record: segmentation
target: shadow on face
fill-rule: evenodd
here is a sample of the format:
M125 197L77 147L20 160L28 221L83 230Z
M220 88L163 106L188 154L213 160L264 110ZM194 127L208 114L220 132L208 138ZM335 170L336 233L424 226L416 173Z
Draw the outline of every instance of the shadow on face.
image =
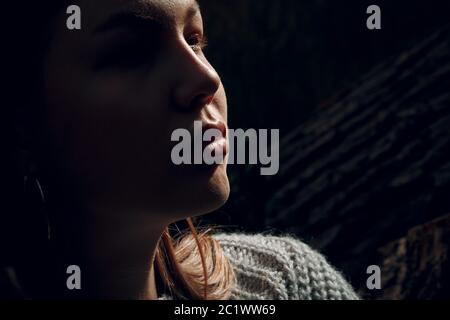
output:
M207 213L220 207L228 198L229 186L225 164L213 166L177 166L172 163L171 153L174 143L170 141L172 132L182 127L192 131L194 120L206 123L226 123L227 117L225 92L219 77L203 53L204 35L202 18L198 4L193 0L157 0L135 1L88 0L79 2L82 14L82 30L67 30L66 24L67 15L63 11L52 24L54 33L45 61L45 95L52 165L52 179L67 186L65 191L80 194L85 201L113 207L138 210L163 217L173 222L189 216Z

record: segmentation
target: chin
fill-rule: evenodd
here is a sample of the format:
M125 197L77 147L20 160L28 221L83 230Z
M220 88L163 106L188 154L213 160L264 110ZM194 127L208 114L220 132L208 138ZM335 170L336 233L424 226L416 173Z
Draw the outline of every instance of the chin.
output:
M199 195L201 196L198 202L199 205L197 215L207 214L220 208L226 203L229 197L230 193L230 187L228 177L226 173L226 166L219 166L214 168L212 173L206 183L202 184L202 181L200 181L199 188Z
M178 183L177 197L174 195L172 204L176 206L175 211L180 212L183 218L190 216L198 216L210 213L222 207L228 200L230 193L230 187L225 165L221 165L214 168L208 168L199 172L194 175L189 175L189 178L183 179L185 183Z

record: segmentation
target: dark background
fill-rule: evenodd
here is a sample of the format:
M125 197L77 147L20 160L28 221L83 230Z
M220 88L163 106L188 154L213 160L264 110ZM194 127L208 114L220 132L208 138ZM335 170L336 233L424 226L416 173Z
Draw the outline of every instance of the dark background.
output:
M305 119L311 110L327 102L336 94L345 89L378 64L393 55L397 55L416 44L438 27L450 22L450 2L443 0L425 1L421 0L372 1L350 0L343 2L327 0L284 0L280 1L266 0L216 0L201 2L206 30L209 41L208 57L220 74L228 94L231 126L242 128L279 128L286 133ZM366 28L366 8L372 4L380 5L382 12L382 30L371 31Z
M259 168L233 165L229 169L232 185L230 201L223 209L203 219L204 223L227 225L227 230L286 232L294 234L325 254L332 263L338 267L364 298L391 299L428 299L450 297L448 270L450 194L450 131L450 98L449 1L380 1L216 0L201 2L209 44L206 54L221 76L228 94L230 128L253 128L280 129L282 142L280 149L280 173L274 177L259 177ZM366 268L374 263L382 268L382 290L369 291L366 286ZM366 8L372 4L380 5L382 12L382 30L367 30L366 25Z
M450 177L450 2L446 0L396 0L376 1L354 0L200 0L209 41L206 54L221 76L227 91L230 128L281 129L280 173L272 177L260 177L258 166L229 166L232 191L229 202L219 211L200 218L200 223L220 225L223 229L251 232L291 233L323 253L341 271L364 299L431 299L450 298ZM369 31L366 27L366 8L374 3L382 9L382 30ZM381 266L382 290L371 290L366 288L367 268L371 265ZM8 237L0 233L1 243L8 245Z

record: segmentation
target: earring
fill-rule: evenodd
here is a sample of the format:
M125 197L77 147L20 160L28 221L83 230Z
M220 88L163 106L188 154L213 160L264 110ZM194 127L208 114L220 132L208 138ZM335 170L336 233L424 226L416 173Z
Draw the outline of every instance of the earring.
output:
M40 210L45 219L45 223L47 227L47 239L50 240L51 236L51 232L50 223L47 212L46 212L45 208L46 201L44 193L41 185L37 177L26 175L23 178L23 184L24 194L26 195L33 201L39 202L40 206ZM37 199L35 198L37 193Z

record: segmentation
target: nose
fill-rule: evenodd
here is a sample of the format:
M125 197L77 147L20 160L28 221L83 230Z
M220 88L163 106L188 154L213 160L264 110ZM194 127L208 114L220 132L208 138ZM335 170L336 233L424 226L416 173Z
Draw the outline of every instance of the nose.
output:
M187 47L178 55L175 72L177 81L174 90L174 98L176 107L183 111L189 111L201 108L211 103L216 93L219 89L221 84L221 79L213 67L209 63L203 55L201 56L197 55L190 47Z

